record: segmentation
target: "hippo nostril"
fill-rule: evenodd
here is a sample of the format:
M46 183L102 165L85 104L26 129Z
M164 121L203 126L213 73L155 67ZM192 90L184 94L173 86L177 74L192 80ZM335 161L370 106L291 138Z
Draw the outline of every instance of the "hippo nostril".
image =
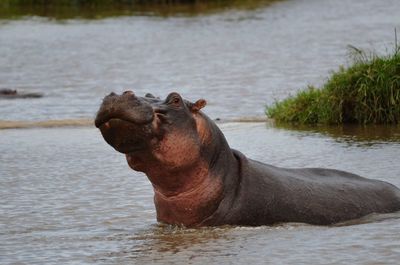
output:
M153 109L154 113L159 114L166 114L167 112L167 110L162 108L155 108Z
M126 91L125 92L124 90L123 95L129 94L130 95L134 95L133 91L129 90Z
M112 92L108 95L111 96L116 96L116 93Z

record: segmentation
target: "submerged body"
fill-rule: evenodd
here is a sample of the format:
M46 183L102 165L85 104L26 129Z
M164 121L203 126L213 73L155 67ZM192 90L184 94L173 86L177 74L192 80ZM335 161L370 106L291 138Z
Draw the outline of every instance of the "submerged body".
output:
M327 225L358 218L373 213L379 213L392 212L400 210L400 191L394 186L385 182L364 178L347 172L329 169L317 168L289 169L276 167L248 159L242 154L233 149L234 155L238 162L240 168L236 182L229 185L236 188L233 193L228 190L217 211L203 223L212 225L219 224L256 225L262 225L286 222L299 222L320 225Z
M0 89L0 98L9 99L28 98L39 98L43 96L42 94L38 93L20 93L16 90L8 89Z
M288 169L275 167L249 159L239 152L231 149L216 124L199 110L206 105L204 99L193 103L183 100L178 93L171 93L166 100L160 100L149 94L144 97L137 97L129 91L121 95L111 94L105 98L96 118L96 126L100 129L105 140L118 151L124 153L131 168L146 173L153 186L155 195L154 200L157 213L157 220L164 223L190 226L241 225L265 225L284 222L301 222L322 225L330 224L358 218L373 213L386 213L400 210L400 190L388 183L368 179L346 172L328 169Z

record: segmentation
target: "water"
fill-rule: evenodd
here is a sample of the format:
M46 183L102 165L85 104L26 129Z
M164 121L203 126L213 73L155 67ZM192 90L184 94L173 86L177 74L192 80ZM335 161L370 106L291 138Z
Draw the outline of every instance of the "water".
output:
M263 115L264 105L285 97L310 84L320 84L337 65L347 63L346 46L350 44L363 48L374 48L381 52L391 49L394 39L394 28L400 26L400 5L395 1L344 1L293 0L280 2L254 11L228 11L206 16L161 18L140 16L90 20L75 19L59 21L36 18L0 21L0 87L46 94L42 99L0 100L0 120L17 121L43 121L40 126L50 124L52 119L70 119L57 124L80 125L78 119L92 120L103 96L111 91L135 90L137 94L152 93L163 97L173 90L192 100L206 98L209 104L204 110L211 118L227 118ZM244 264L397 264L400 257L400 217L398 213L368 217L354 225L322 227L299 224L289 224L255 228L231 227L188 229L158 225L155 218L152 188L145 175L129 170L124 158L105 143L94 127L69 128L0 129L0 264L17 264ZM225 123L220 125L230 144L251 158L274 165L289 167L326 167L350 171L367 177L388 181L400 187L400 133L398 127L372 127L298 128L290 130L261 123Z
M139 264L202 264L206 262L217 264L254 262L256 264L275 263L362 264L390 263L395 264L400 256L400 214L390 214L376 219L369 217L358 225L334 227L322 227L299 224L289 224L256 228L232 227L193 229L186 229L158 225L155 219L152 188L145 175L130 170L123 155L116 152L103 141L99 132L94 128L70 128L48 129L37 128L22 130L3 130L0 135L1 152L0 189L0 236L1 240L0 251L3 263L20 262L28 264L76 264L85 263L108 264L124 264L132 262ZM384 180L400 186L400 165L397 160L400 155L400 143L377 143L371 146L349 144L348 140L312 133L278 129L262 123L228 123L220 125L232 147L237 148L250 157L274 165L290 167L327 167L350 171L368 177ZM250 141L243 135L251 135Z
M231 11L205 16L164 18L140 16L111 18L100 20L81 20L77 19L58 21L36 18L21 20L1 20L0 25L0 87L17 89L30 92L41 92L46 95L41 99L22 101L0 101L0 120L37 120L81 118L92 118L103 96L111 91L121 92L126 89L133 89L139 96L149 92L164 97L170 92L177 91L192 101L202 97L208 100L208 111L212 117L227 118L231 117L263 115L265 106L296 92L310 84L321 84L335 68L347 62L347 45L351 44L360 48L373 48L382 53L394 48L394 27L400 27L400 7L397 0L373 1L345 1L294 0L278 2L267 7L253 11Z

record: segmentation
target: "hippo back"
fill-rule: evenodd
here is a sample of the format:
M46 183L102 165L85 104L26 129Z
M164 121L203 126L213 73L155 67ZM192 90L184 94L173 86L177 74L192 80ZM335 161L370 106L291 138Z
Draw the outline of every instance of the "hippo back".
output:
M239 173L235 190L226 196L217 211L208 221L216 224L223 223L238 225L264 225L285 222L300 222L321 225L331 224L362 217L371 213L386 213L400 210L400 190L388 183L376 180L367 179L344 171L316 168L294 169L288 169L276 167L248 159L243 154L234 150L235 156L239 162Z

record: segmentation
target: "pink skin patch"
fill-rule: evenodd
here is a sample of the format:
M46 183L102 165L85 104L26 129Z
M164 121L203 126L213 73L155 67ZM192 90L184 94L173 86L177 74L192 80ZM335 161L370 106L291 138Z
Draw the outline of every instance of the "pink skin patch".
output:
M155 188L155 193L154 200L157 212L157 220L164 223L188 226L193 226L202 222L206 218L210 216L217 208L221 200L223 191L223 186L221 181L219 178L209 175L208 168L204 167L205 168L197 168L198 172L193 174L192 184L192 188L172 196L166 196ZM194 181L197 185L193 185Z
M194 137L187 133L179 131L174 131L167 134L162 141L161 141L153 152L154 155L166 169L172 170L177 169L181 169L196 163L199 157L200 148L200 144L199 139Z
M194 113L193 116L194 120L195 118L197 132L198 136L200 139L202 144L210 144L212 139L211 138L210 127L209 129L208 123L204 118L201 113Z
M159 141L154 138L150 145L152 146L148 152L139 154L126 154L128 165L135 170L141 171L145 172L152 184L155 192L154 200L157 212L157 220L165 223L189 226L193 226L200 223L214 212L218 206L222 197L223 187L221 180L216 176L212 176L210 172L208 163L202 158L200 153L201 147L211 141L211 134L207 123L199 112L195 111L192 115L196 123L196 129L186 131L177 129L169 132Z

